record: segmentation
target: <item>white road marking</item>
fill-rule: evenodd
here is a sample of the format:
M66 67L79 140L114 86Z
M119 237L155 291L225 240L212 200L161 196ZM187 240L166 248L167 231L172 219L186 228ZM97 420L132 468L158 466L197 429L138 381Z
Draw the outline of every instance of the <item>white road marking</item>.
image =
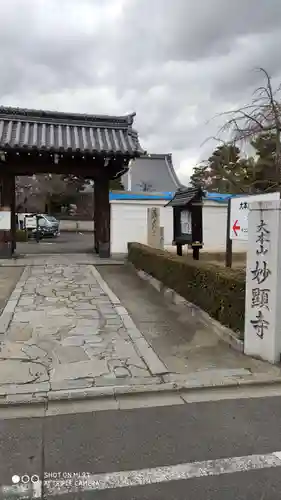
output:
M92 475L83 473L83 476L78 474L71 479L66 479L44 480L44 493L49 495L58 496L66 494L128 487L141 486L178 480L188 480L188 479L229 474L240 472L245 472L270 468L281 467L281 451L268 454L252 455L187 463L170 466L159 467L139 470L125 471ZM41 497L42 489L42 481L26 484L16 484L9 486L4 486L0 487L0 492L7 500L11 497L35 499Z

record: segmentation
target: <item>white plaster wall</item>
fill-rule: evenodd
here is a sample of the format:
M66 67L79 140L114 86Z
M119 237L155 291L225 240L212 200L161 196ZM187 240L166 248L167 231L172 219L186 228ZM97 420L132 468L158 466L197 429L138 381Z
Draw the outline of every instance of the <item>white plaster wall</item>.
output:
M93 232L94 226L94 222L92 221L83 221L69 220L65 220L61 219L60 222L60 231L70 231L70 232L74 231L89 232Z
M168 203L164 200L111 200L111 253L127 253L127 243L130 241L136 241L147 245L147 207L160 206L160 226L164 226L164 245L170 250L173 239L173 208L164 206ZM205 251L221 252L225 251L226 239L227 211L227 204L210 201L205 201L203 207L203 226L204 248ZM233 241L233 252L246 251L247 247L247 242L241 241Z
M226 243L227 212L227 203L219 203L211 201L205 201L203 207L203 228L204 250L218 252L225 251ZM247 242L234 240L233 243L233 252L246 251L247 247Z
M160 209L160 226L164 226L164 245L171 245L173 238L173 211L171 207L165 207L167 200L111 200L111 253L127 253L127 243L131 241L135 241L140 243L147 244L147 208L158 206Z
M164 243L167 249L171 249L173 238L173 208L164 206L168 203L166 200L111 200L111 249L112 253L127 253L127 241L136 241L147 244L147 207L160 206L160 225L164 227ZM227 204L210 201L205 201L203 207L203 226L204 250L209 251L218 252L225 251L227 215ZM79 231L92 232L94 228L93 221L60 220L60 231ZM247 247L247 242L239 241L233 241L233 252L246 251Z

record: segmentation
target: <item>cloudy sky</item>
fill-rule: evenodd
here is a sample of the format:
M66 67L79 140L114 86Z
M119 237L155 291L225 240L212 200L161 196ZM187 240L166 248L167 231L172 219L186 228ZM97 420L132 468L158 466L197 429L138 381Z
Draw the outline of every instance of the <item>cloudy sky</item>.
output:
M135 110L137 114L135 125L139 132L142 146L149 152L172 152L175 167L182 182L186 182L194 165L208 154L210 143L201 146L205 138L216 134L218 123L210 119L216 114L250 100L253 89L262 81L261 76L254 68L264 66L276 80L281 79L281 0L11 0L1 1L0 55L1 67L0 90L0 104L7 105L104 114L125 114Z

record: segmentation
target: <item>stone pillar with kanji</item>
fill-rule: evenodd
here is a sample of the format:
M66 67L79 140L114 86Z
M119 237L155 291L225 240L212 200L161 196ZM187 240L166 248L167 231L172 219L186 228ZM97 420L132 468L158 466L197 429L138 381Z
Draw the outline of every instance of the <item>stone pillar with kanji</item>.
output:
M151 207L147 209L147 244L152 247L155 248L160 248L161 241L160 222L160 208L158 207Z
M244 340L244 353L273 363L280 363L281 345L281 201L265 201L263 202L254 202L249 204L248 235L246 282L245 325Z

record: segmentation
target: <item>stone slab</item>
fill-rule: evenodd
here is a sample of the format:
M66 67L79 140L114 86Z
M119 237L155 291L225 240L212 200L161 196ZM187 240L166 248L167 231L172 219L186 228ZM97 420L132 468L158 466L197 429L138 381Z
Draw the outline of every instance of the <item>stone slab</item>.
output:
M74 363L82 361L86 361L90 359L89 358L82 347L76 346L59 346L55 348L55 353L59 360L62 364L70 363Z
M12 395L21 394L45 393L46 393L50 390L50 386L49 382L40 382L38 383L31 383L19 385L19 384L14 385L14 384L5 385L1 386L1 392Z
M131 386L135 386L142 387L150 385L157 386L164 383L163 382L160 377L135 377L117 378L112 374L109 376L96 377L94 380L94 386L97 387L110 386L117 387L124 386L122 387Z
M120 300L119 299L113 292L104 280L98 271L95 267L92 267L92 272L96 280L104 292L109 298L112 303L118 305L120 304Z
M4 359L10 360L14 359L23 360L28 360L29 358L27 354L22 350L23 345L20 343L12 342L5 340L0 346L0 360L6 360Z
M42 364L31 362L22 362L19 360L0 360L0 380L2 385L9 384L24 384L32 382L43 382L48 381L49 377L46 368Z
M56 380L52 381L51 382L50 386L52 391L71 389L76 389L92 387L94 382L92 378L82 378L80 379Z
M11 296L4 310L5 313L13 313L17 305L18 301L18 300Z
M30 324L24 323L13 323L9 328L7 332L7 337L8 337L10 341L25 341L29 340L32 336L33 332L33 328Z
M5 334L8 328L13 317L13 312L3 312L0 318L0 335L3 334Z
M101 360L97 358L97 359L89 361L82 361L75 363L65 364L54 367L51 371L50 377L51 383L55 381L64 380L86 378L92 378L108 373L107 364L105 360Z
M136 349L140 356L145 362L148 367L150 372L154 375L162 375L168 373L168 369L164 364L159 358L151 347L148 343L144 338L139 338L134 340L134 344Z
M203 381L209 381L211 382L214 378L224 380L227 378L236 378L252 376L250 370L242 368L236 369L203 369L192 373L184 374L170 373L163 376L163 380L166 382L180 382L189 381L200 384Z

